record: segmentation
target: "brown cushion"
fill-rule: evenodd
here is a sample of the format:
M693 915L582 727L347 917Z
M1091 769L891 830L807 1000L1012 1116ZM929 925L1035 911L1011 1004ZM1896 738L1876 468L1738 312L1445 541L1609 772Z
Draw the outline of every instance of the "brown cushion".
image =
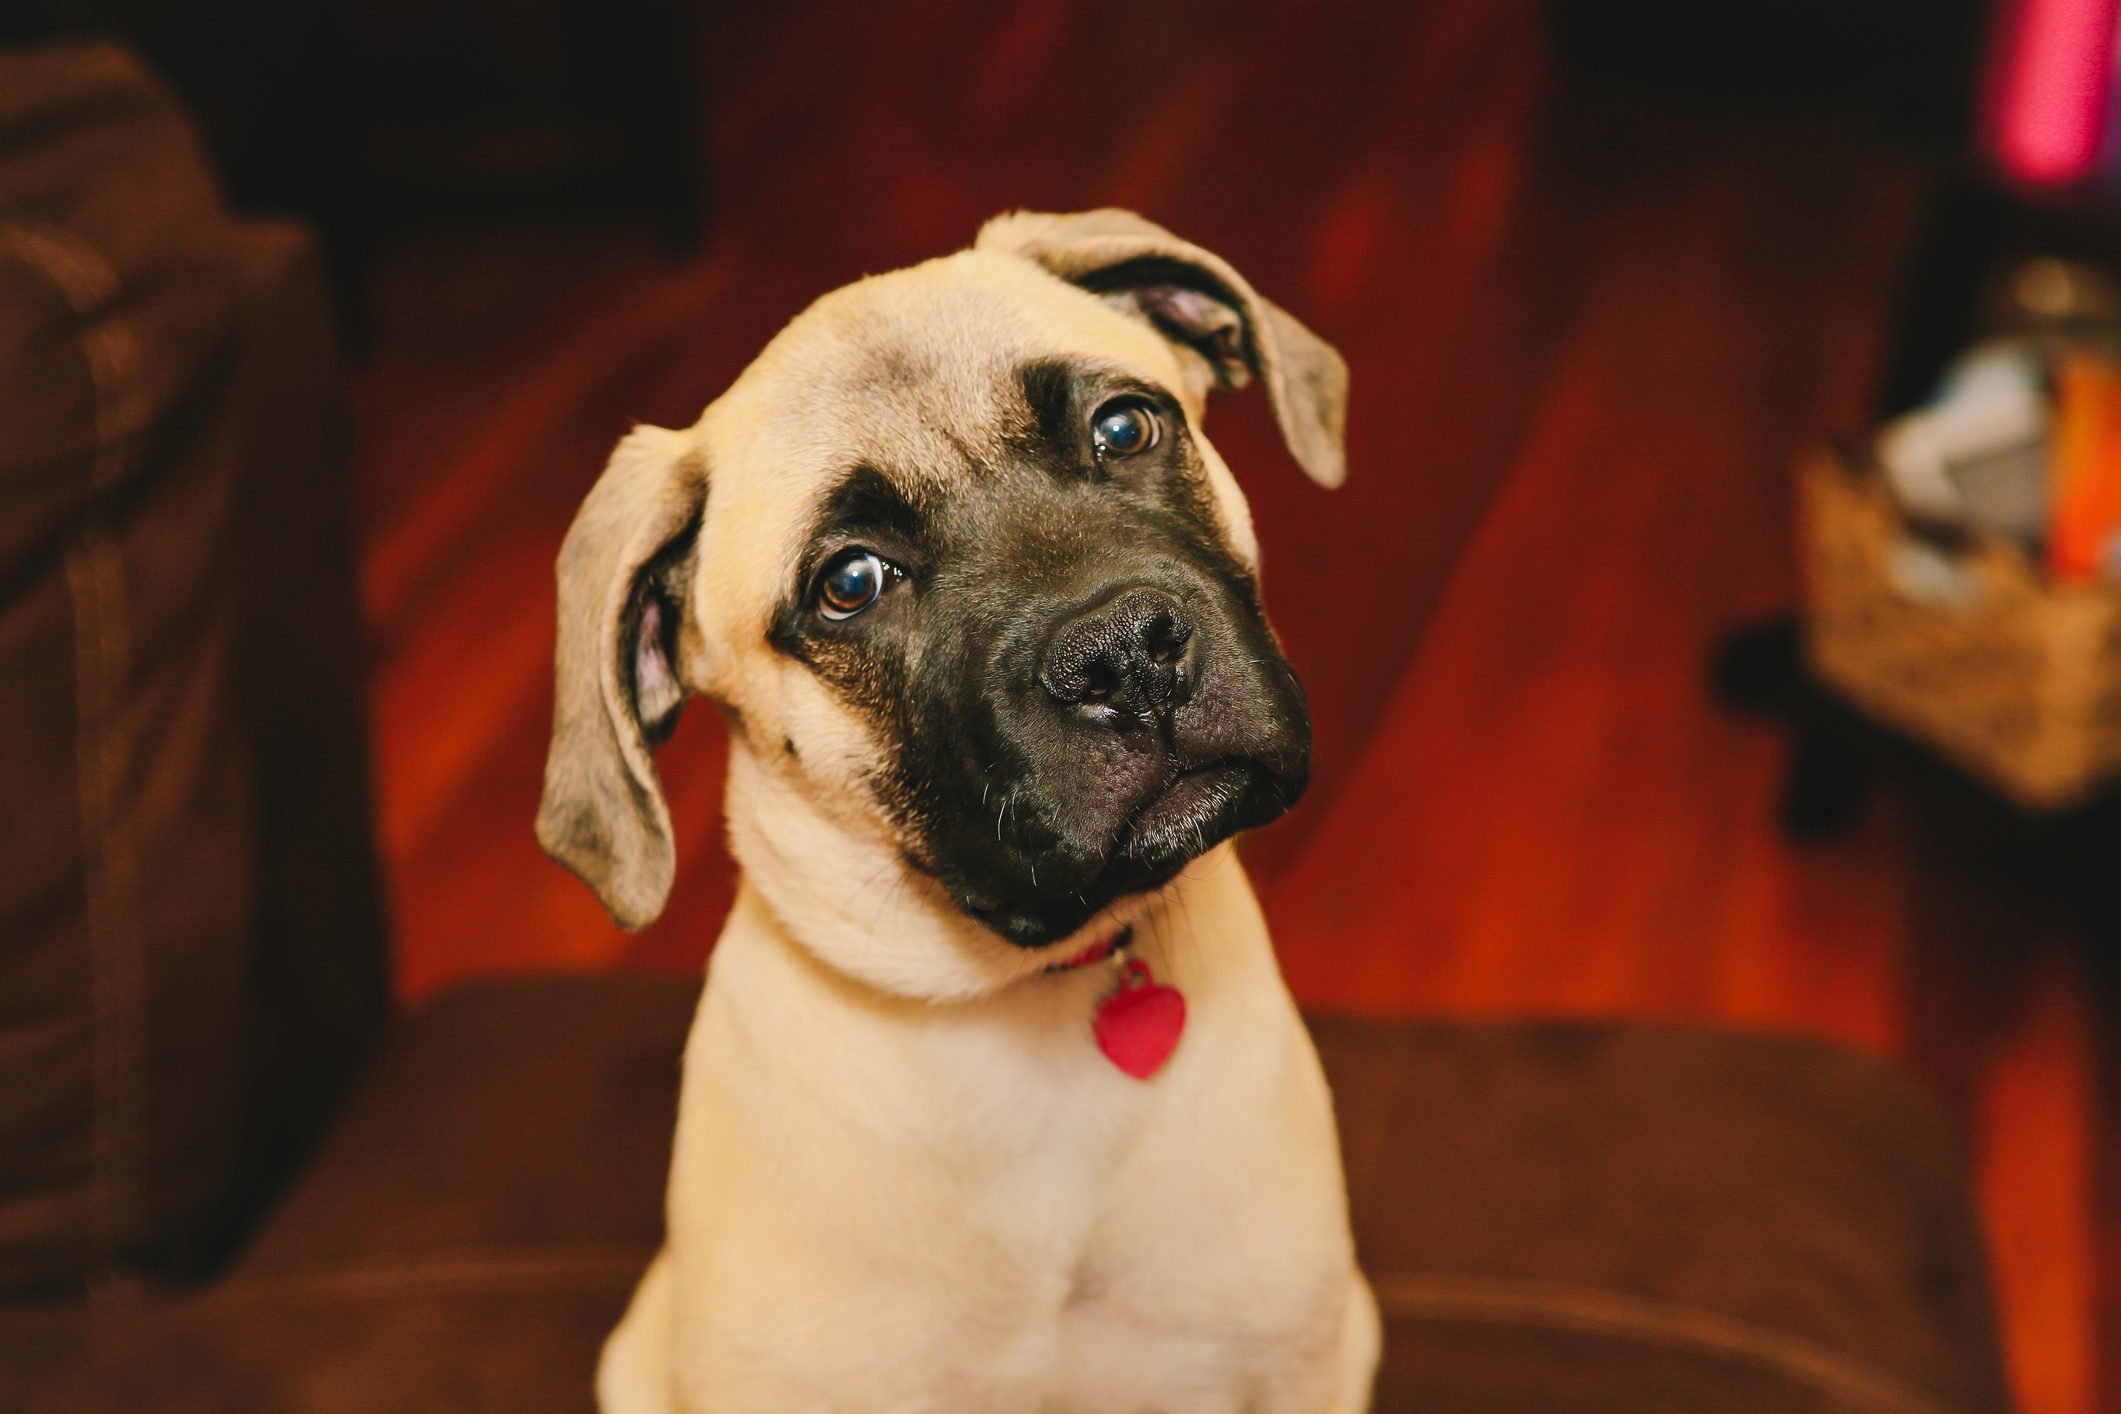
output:
M663 1189L675 1116L679 1056L699 985L665 978L619 976L588 979L543 978L477 985L444 997L408 1019L313 1163L232 1270L204 1294L97 1311L0 1313L0 1372L43 1366L25 1399L33 1411L225 1411L371 1414L375 1411L587 1411L594 1359L661 1238Z
M1431 1023L1407 1026L1338 1022L1315 1026L1337 1098L1359 1244L1389 1324L1379 1407L1487 1410L2001 1411L2005 1409L1981 1251L1957 1142L1924 1095L1886 1065L1804 1039L1655 1025Z
M1981 1271L1952 1141L1905 1079L1877 1064L1806 1042L1674 1028L1465 1024L1379 1025L1324 1021L1315 1027L1340 1106L1359 1243L1389 1320L1379 1411L2002 1411ZM34 1411L588 1410L595 1355L656 1243L680 1048L697 990L691 983L616 977L492 984L447 998L414 1019L327 1149L236 1270L210 1294L73 1327L73 1365L29 1402ZM0 1371L32 1340L63 1348L48 1326L0 1315Z
M236 1131L233 1048L217 1040L237 1026L239 956L222 943L248 926L247 776L226 694L233 607L209 568L228 548L223 507L233 492L234 465L223 456L161 476L156 436L229 329L234 294L211 258L228 227L180 118L162 95L110 51L61 49L0 56L0 428L0 766L11 799L0 819L0 929L0 1261L0 1288L87 1277L197 1221L224 1181Z
M0 1292L107 1281L130 1269L192 1265L263 1181L263 1155L289 1151L300 1125L268 1134L273 1117L319 1112L319 1093L296 1082L344 1074L383 1001L371 909L342 884L366 857L363 834L337 830L328 856L283 804L293 788L339 815L364 814L361 757L342 729L299 732L306 771L263 753L268 717L280 741L294 694L334 692L345 716L345 674L316 671L319 645L343 658L348 635L312 602L338 562L319 550L313 508L339 504L333 486L308 485L261 542L252 515L323 466L333 383L331 338L309 245L299 230L227 217L182 113L133 59L105 46L0 50L0 654L0 859L0 1278ZM302 604L304 635L265 639L257 584L271 565L277 599ZM293 893L371 930L365 953L333 925L297 927ZM251 942L268 923L293 943L264 954ZM324 986L302 975L315 947L329 953ZM245 665L270 650L278 692Z

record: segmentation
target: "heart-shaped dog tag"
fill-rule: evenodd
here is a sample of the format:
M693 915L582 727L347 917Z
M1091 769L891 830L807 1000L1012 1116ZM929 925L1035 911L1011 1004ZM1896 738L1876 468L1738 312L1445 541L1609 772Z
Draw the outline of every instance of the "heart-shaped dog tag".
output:
M1092 1023L1099 1048L1116 1067L1135 1079L1146 1080L1160 1070L1176 1047L1187 1018L1184 997L1174 988L1156 983L1146 961L1131 957L1121 966L1120 989L1100 1003Z

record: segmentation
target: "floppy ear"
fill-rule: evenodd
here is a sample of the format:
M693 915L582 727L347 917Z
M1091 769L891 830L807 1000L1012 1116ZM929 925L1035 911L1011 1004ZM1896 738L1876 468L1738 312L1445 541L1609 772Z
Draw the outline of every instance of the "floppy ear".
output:
M557 561L558 609L553 730L536 830L542 847L592 887L614 919L629 930L643 927L661 912L673 880L676 859L668 809L650 752L674 727L685 693L679 658L680 630L688 610L695 549L706 490L704 457L691 435L642 425L622 440L576 516Z
M1009 213L984 224L974 248L1014 253L1149 320L1169 338L1199 355L1220 387L1242 387L1255 372L1264 384L1286 443L1299 465L1319 484L1337 487L1345 478L1344 430L1348 383L1346 365L1335 350L1288 313L1259 295L1225 260L1130 212L1110 208L1075 214Z

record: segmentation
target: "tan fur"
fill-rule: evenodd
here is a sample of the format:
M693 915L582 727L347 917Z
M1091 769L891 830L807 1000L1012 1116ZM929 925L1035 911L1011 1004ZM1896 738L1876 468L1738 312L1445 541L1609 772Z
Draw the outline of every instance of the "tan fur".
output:
M1144 254L1200 264L1245 304L1252 354L1299 460L1320 480L1337 480L1344 374L1332 352L1211 256L1124 212L990 222L977 248L835 291L795 320L689 430L640 429L623 443L563 554L555 740L539 834L631 926L653 917L669 887L669 821L645 746L615 694L626 586L706 496L677 668L687 687L724 705L732 724L727 818L745 881L714 952L685 1060L665 1247L607 1347L597 1389L606 1414L744 1411L1361 1411L1379 1340L1375 1310L1353 1260L1331 1105L1314 1052L1278 973L1262 918L1231 847L1215 848L1154 896L1125 900L1047 949L1015 948L961 915L933 882L908 870L865 775L882 751L868 724L801 664L770 649L764 635L820 494L845 467L864 462L905 481L954 475L1015 423L1010 370L1027 358L1077 354L1113 362L1179 393L1197 430L1207 388L1230 377L1116 304L1059 279ZM1190 1023L1169 1065L1146 1084L1125 1077L1091 1043L1090 1012L1113 982L1108 968L1045 976L1046 966L1132 921L1141 955L1186 994ZM1243 561L1258 547L1237 482L1197 432L1224 538Z

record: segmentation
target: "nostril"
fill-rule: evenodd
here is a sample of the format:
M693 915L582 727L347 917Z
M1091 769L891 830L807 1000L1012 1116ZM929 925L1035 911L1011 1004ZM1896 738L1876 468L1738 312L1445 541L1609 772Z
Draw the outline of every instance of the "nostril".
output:
M1143 647L1150 661L1158 665L1169 664L1182 653L1190 637L1192 625L1175 613L1165 612L1156 614L1143 625L1142 634Z
M1080 697L1084 702L1105 702L1118 692L1122 685L1120 674L1110 662L1098 661L1088 665L1084 673Z

